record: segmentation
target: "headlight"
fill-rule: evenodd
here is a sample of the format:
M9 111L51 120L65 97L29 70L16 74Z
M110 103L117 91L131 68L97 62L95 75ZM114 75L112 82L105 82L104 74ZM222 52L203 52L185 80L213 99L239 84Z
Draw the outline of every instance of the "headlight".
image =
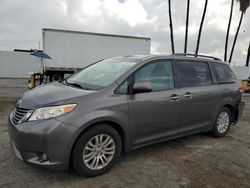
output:
M66 105L57 106L45 107L36 109L29 119L28 121L30 121L46 119L59 116L70 112L74 110L76 106L76 104L68 104Z

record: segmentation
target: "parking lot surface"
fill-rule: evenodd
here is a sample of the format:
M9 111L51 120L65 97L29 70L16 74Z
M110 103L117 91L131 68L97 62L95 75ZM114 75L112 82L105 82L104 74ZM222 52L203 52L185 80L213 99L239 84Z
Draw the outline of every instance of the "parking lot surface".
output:
M107 174L93 178L88 178L79 177L71 170L64 172L55 172L42 169L28 165L17 159L10 149L7 122L8 114L19 96L27 89L24 83L21 87L20 81L5 81L0 82L0 187L77 187L138 187L169 187L173 188L177 187L250 187L250 97L242 97L246 104L245 111L241 119L236 126L231 127L230 131L226 137L218 139L213 138L208 134L201 134L187 137L164 143L148 146L129 153L122 156L117 165ZM18 87L14 87L16 82Z

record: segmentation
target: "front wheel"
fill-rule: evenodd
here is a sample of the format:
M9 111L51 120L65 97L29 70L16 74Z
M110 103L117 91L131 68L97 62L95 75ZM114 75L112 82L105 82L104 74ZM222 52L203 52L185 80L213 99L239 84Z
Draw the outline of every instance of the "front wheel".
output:
M106 125L97 125L87 131L83 134L81 136L76 143L73 150L72 159L73 166L76 171L79 175L88 177L97 176L103 174L109 170L116 162L118 160L121 153L121 141L120 137L118 133L115 129L110 126Z
M224 107L219 111L219 112L216 119L212 134L213 134L213 136L217 137L217 138L225 136L230 127L232 117L231 119L231 112L228 108Z

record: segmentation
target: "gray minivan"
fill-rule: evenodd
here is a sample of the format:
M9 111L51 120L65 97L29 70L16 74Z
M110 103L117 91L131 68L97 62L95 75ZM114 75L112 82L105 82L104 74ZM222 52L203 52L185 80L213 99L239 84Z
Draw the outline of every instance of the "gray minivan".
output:
M56 82L41 86L26 92L16 104L9 117L9 133L13 150L16 156L23 161L48 168L66 170L71 164L79 175L88 176L96 176L107 172L117 161L121 153L143 146L201 132L210 132L216 137L223 137L232 125L236 123L245 104L241 102L241 92L238 80L228 64L216 58L205 56L195 56L184 54L176 54L174 55L154 55L117 57L103 60L86 67L81 71L60 82Z

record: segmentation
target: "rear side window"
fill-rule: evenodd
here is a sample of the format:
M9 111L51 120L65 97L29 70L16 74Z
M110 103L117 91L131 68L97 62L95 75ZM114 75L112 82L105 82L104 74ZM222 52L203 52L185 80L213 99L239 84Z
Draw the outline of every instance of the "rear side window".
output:
M212 83L210 71L207 63L193 62L179 61L181 62L176 62L179 73L179 78L180 86L183 87L190 87L203 86L212 85Z
M135 82L147 81L151 82L152 87L152 91L160 91L172 89L174 88L174 78L173 73L172 66L170 61L156 61L152 63L151 63L148 65L147 65L135 73L134 78L135 76Z
M213 71L215 75L217 83L221 84L228 83L234 83L236 81L236 77L232 70L226 65L221 64L217 63L211 63Z

